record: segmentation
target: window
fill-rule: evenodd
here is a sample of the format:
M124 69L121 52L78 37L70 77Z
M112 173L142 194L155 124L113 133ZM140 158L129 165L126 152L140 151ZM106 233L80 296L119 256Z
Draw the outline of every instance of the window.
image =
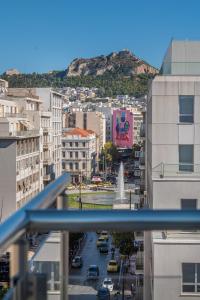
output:
M193 172L193 158L194 146L192 145L179 145L179 171L184 171Z
M65 157L65 152L63 150L62 155L64 159Z
M190 210L197 209L197 199L181 199L181 209L186 210L184 209Z
M84 161L82 164L82 169L85 169L86 167L86 163Z
M73 145L71 141L69 144L70 144L70 147L74 146Z
M75 152L75 158L78 158L78 152Z
M78 163L75 163L75 168L77 171L79 166Z
M78 147L78 142L75 142L75 147Z
M62 146L65 147L65 142L62 142Z
M73 158L73 152L70 152L70 158Z
M73 170L73 163L70 163L69 166L70 166L70 170Z
M86 143L84 141L82 144L84 148Z
M82 152L82 157L85 158L86 157L86 153L84 152Z
M182 263L182 292L185 293L200 293L200 263Z
M184 123L193 123L194 121L194 96L179 96L179 122Z
M62 162L62 169L65 170L65 164L66 163Z

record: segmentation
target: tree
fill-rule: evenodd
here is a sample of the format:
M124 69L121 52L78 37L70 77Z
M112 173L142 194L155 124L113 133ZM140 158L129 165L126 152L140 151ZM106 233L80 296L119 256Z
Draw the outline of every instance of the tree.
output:
M127 255L129 256L134 253L134 247L133 242L135 238L134 232L128 232L124 233L114 233L112 234L113 238L113 241L116 247L119 248L120 253L123 255Z
M101 157L100 162L101 167L104 163L103 159L104 160L105 159L107 165L111 165L111 164L119 159L119 154L116 146L110 141L106 143L105 142L104 148L102 150L100 157Z

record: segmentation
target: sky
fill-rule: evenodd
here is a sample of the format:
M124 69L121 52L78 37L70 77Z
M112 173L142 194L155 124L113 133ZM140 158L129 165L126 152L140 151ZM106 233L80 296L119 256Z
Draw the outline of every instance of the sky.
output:
M39 72L37 73L47 72L53 70L64 70L74 58L81 57L86 58L104 54L104 56L114 51L118 51L126 48L155 67L160 67L165 52L172 38L179 39L200 40L200 0L194 0L84 0L0 0L0 74L10 68L17 68L21 73Z

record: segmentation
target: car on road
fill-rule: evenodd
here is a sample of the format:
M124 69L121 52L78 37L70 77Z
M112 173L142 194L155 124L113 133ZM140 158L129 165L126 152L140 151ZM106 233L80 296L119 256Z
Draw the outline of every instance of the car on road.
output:
M109 289L104 287L100 287L97 293L97 299L102 300L110 300L110 293Z
M111 272L114 273L118 272L119 267L117 261L115 260L110 260L108 263L107 268L107 272Z
M97 240L96 244L98 248L99 247L102 245L102 243L106 242L105 241L104 237L102 237L100 236Z
M97 280L99 276L99 267L96 265L90 265L87 271L87 279L90 280Z
M81 268L83 264L82 257L80 256L75 256L73 260L72 261L72 267L75 268Z
M100 237L102 237L106 240L108 241L109 237L108 232L106 231L102 231Z
M109 250L109 246L107 242L105 240L104 243L103 241L99 247L100 254L101 253L106 253L107 254Z
M105 278L102 284L102 287L107 288L108 288L110 292L112 292L114 287L114 285L111 278Z

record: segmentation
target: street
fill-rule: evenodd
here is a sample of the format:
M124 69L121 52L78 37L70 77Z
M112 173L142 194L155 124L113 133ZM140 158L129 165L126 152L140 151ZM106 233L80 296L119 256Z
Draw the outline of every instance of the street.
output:
M119 273L113 274L107 274L107 264L111 257L111 253L105 254L100 254L98 249L96 246L97 234L93 232L87 233L87 235L84 246L80 254L83 259L83 267L80 269L71 269L70 273L69 284L69 300L89 300L96 299L97 290L101 285L105 277L111 277L116 286L119 278ZM86 277L88 268L90 264L95 264L99 267L100 273L99 280L92 282L93 281L88 282ZM111 299L116 299L114 297L115 289L112 293ZM109 238L109 245L111 245L111 238Z

